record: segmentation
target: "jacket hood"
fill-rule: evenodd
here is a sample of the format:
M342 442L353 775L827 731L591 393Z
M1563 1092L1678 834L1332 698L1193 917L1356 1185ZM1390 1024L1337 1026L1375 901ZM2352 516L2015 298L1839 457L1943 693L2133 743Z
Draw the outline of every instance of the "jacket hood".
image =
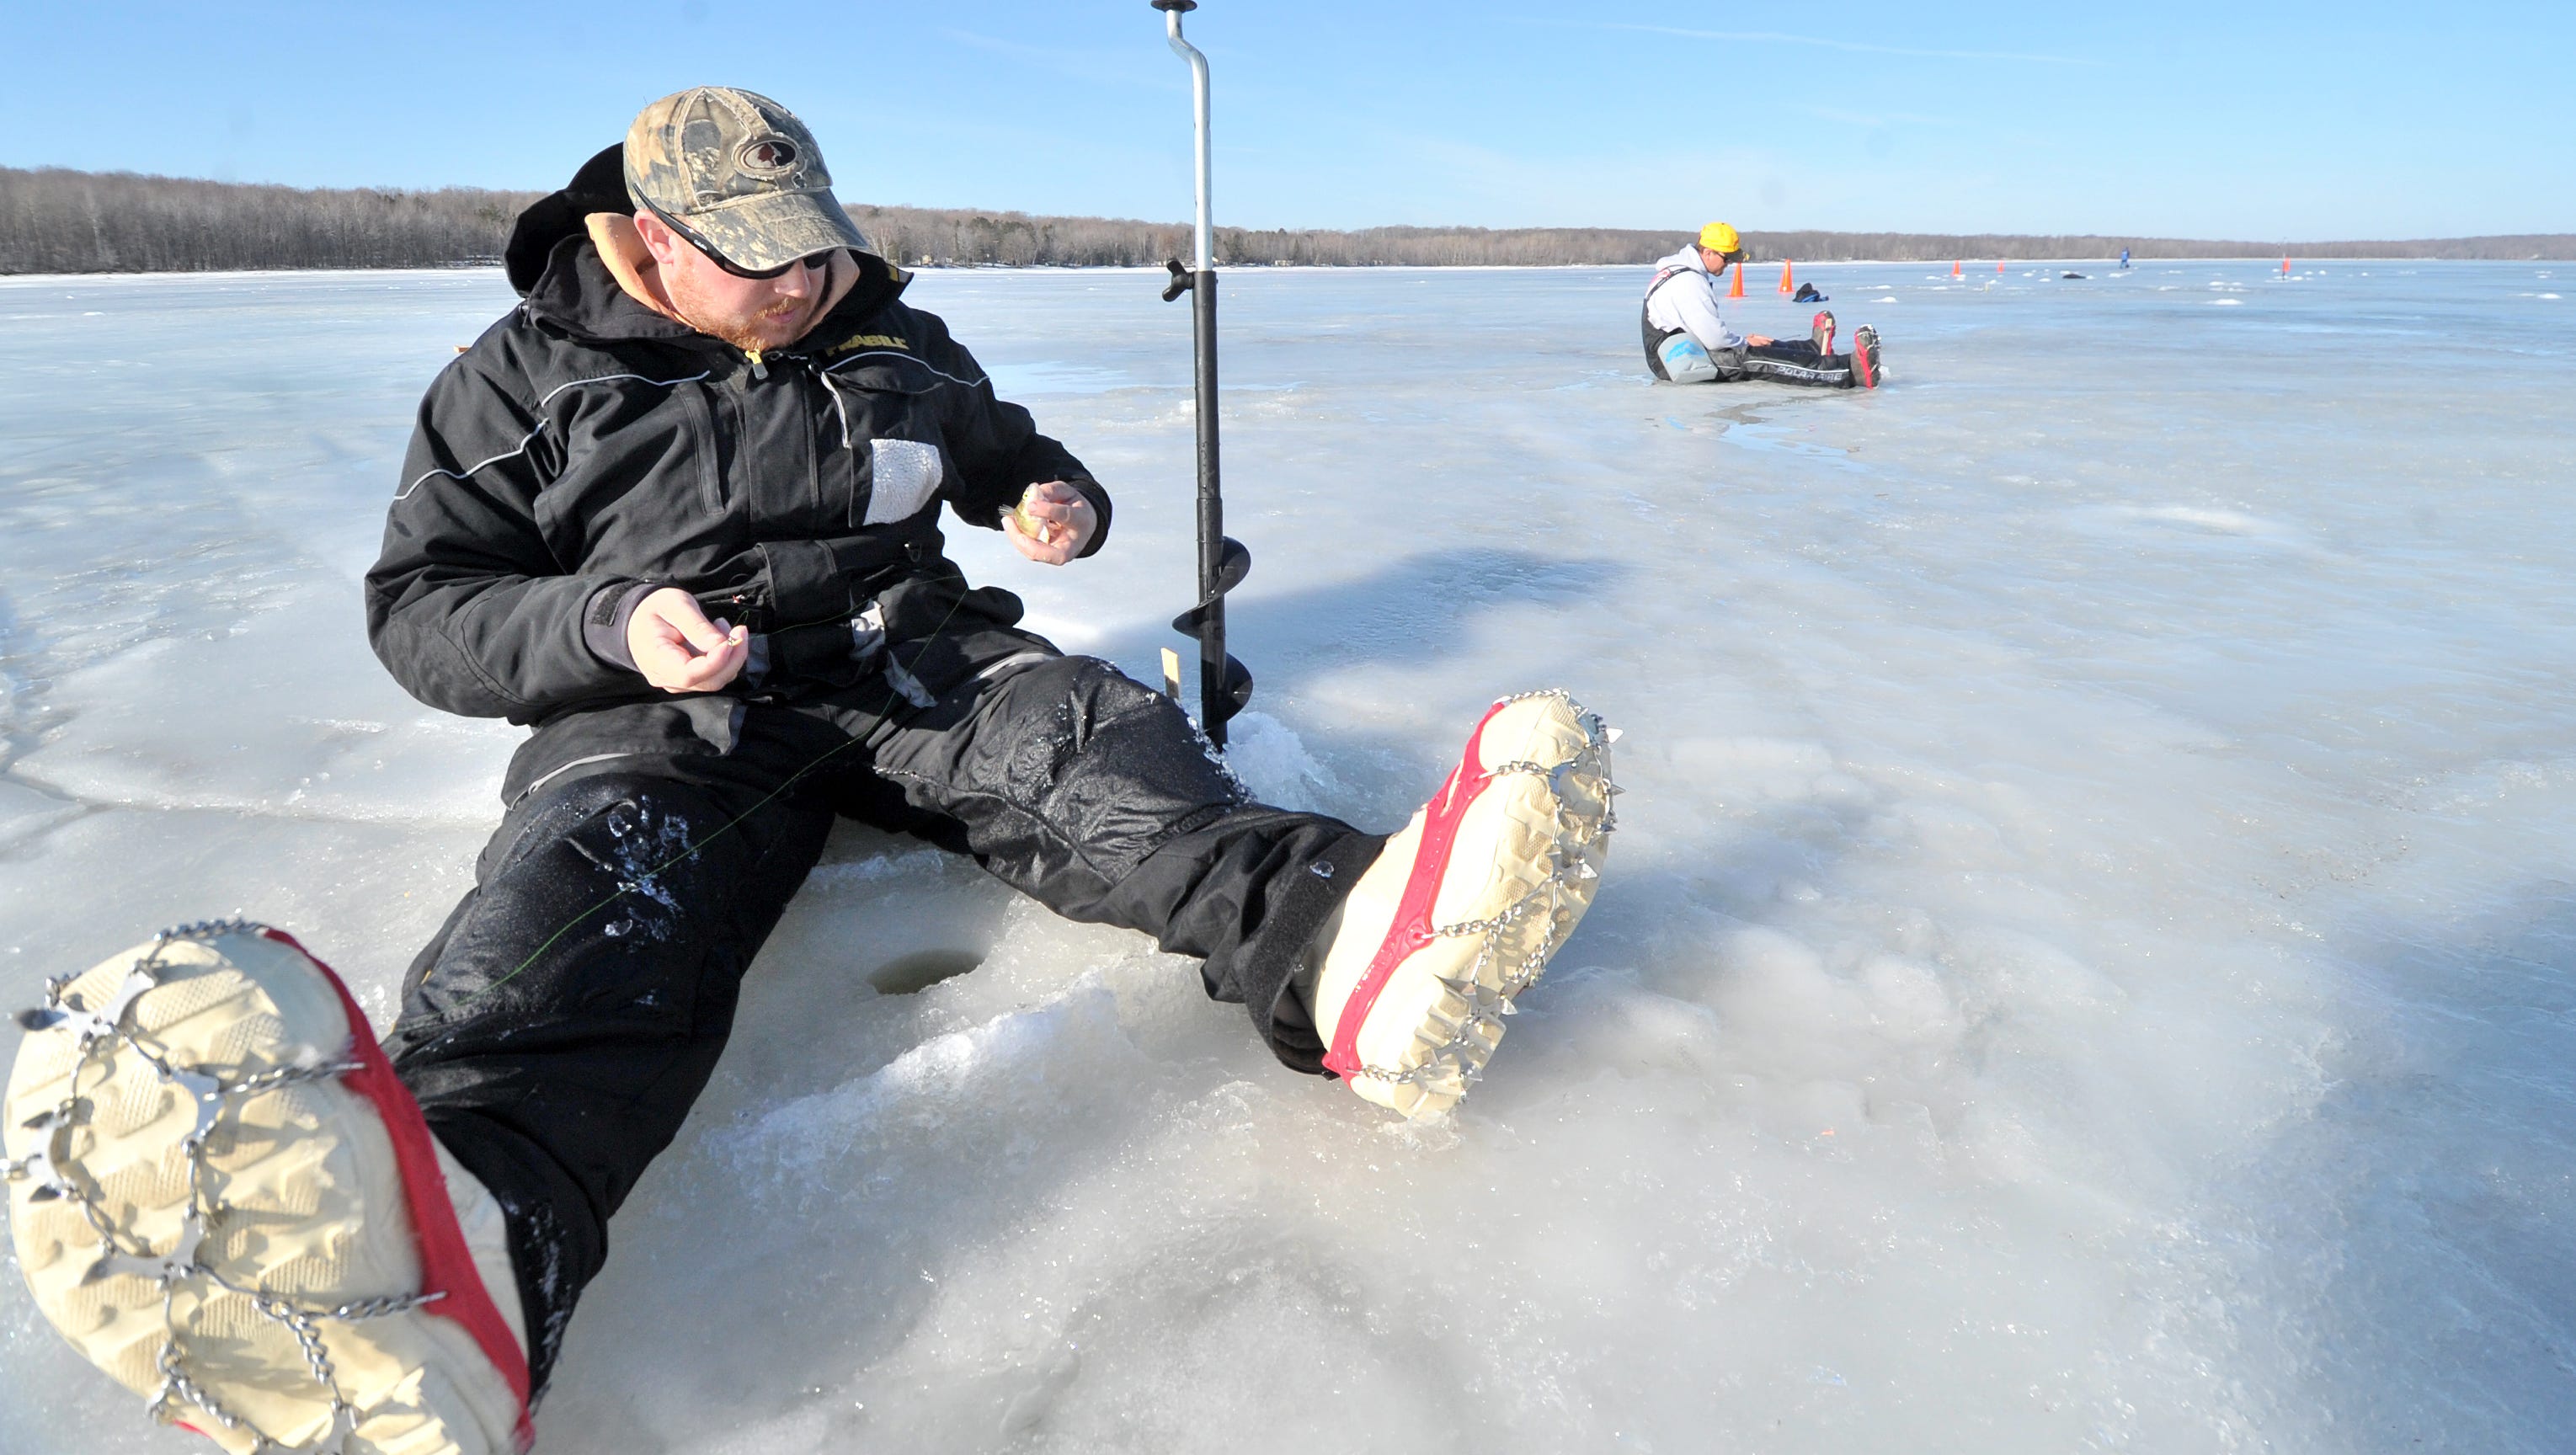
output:
M633 213L624 182L622 143L604 149L585 162L566 187L536 202L519 214L505 253L505 269L529 316L575 337L596 341L635 339L715 344L715 340L656 312L630 296L611 273L589 237L586 220L593 212ZM816 328L834 319L864 320L894 302L911 280L909 275L872 253L852 251L860 275L856 283Z
M1668 267L1684 267L1703 273L1708 271L1695 246L1687 244L1675 252L1656 261L1653 266L1659 271Z
M517 218L504 255L507 278L518 295L529 296L546 270L556 246L568 238L586 237L585 219L595 211L633 212L634 205L627 195L622 168L623 143L603 149L583 164L566 187L529 206Z

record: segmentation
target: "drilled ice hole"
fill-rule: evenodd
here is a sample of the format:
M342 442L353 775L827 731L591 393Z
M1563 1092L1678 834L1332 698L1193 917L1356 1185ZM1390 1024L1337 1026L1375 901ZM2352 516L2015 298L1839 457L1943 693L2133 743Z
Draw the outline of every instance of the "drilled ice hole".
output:
M879 993L887 995L907 995L916 993L942 981L973 971L981 962L981 954L953 949L929 949L903 955L869 972L866 978Z

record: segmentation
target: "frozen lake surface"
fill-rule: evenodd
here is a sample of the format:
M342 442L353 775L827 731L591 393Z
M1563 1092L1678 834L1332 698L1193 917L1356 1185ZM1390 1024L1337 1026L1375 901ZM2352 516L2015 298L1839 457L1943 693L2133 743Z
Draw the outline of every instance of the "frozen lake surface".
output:
M857 1450L2563 1452L2576 1414L2576 393L2576 267L2489 264L2221 264L1988 271L1905 265L1807 268L1845 324L1879 324L1894 383L1871 396L1645 385L1634 328L1643 270L1240 272L1225 275L1228 522L1257 558L1232 617L1261 687L1235 756L1270 797L1391 828L1424 796L1493 694L1559 683L1622 728L1622 826L1599 903L1454 1121L1418 1130L1272 1063L1186 964L1125 933L1059 923L935 850L845 830L755 969L731 1051L685 1133L628 1204L537 1425L548 1455L806 1455ZM420 390L511 299L496 272L0 281L0 1002L177 921L237 911L288 927L347 974L381 1027L402 969L467 883L515 733L411 703L367 652L357 602ZM913 289L1118 495L1109 555L1050 573L961 528L969 573L1026 594L1039 627L1147 677L1192 589L1187 317L1142 273L941 272ZM13 1276L0 1280L0 1450L196 1451L54 1340ZM1757 268L1754 327L1805 333Z

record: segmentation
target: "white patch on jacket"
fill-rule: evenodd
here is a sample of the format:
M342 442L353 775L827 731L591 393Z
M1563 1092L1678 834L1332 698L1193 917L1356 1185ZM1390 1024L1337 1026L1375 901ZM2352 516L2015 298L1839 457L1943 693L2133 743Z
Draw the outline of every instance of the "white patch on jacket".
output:
M863 524L870 526L900 522L916 513L931 499L944 477L939 451L932 445L910 440L878 438L870 440L872 491Z

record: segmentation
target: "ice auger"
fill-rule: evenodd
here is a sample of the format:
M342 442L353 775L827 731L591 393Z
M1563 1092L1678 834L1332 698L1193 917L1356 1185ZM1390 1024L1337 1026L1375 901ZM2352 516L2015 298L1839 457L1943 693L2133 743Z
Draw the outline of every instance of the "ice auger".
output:
M1201 727L1215 747L1224 748L1227 722L1247 705L1254 685L1248 669L1226 651L1223 597L1249 574L1249 549L1223 534L1219 471L1216 287L1212 253L1209 81L1206 57L1182 37L1182 14L1196 8L1196 0L1150 0L1154 8L1165 12L1169 46L1191 66L1194 93L1196 202L1194 267L1187 268L1176 258L1166 263L1171 279L1161 294L1166 303L1193 294L1197 468L1198 601L1173 620L1173 628L1198 641Z

